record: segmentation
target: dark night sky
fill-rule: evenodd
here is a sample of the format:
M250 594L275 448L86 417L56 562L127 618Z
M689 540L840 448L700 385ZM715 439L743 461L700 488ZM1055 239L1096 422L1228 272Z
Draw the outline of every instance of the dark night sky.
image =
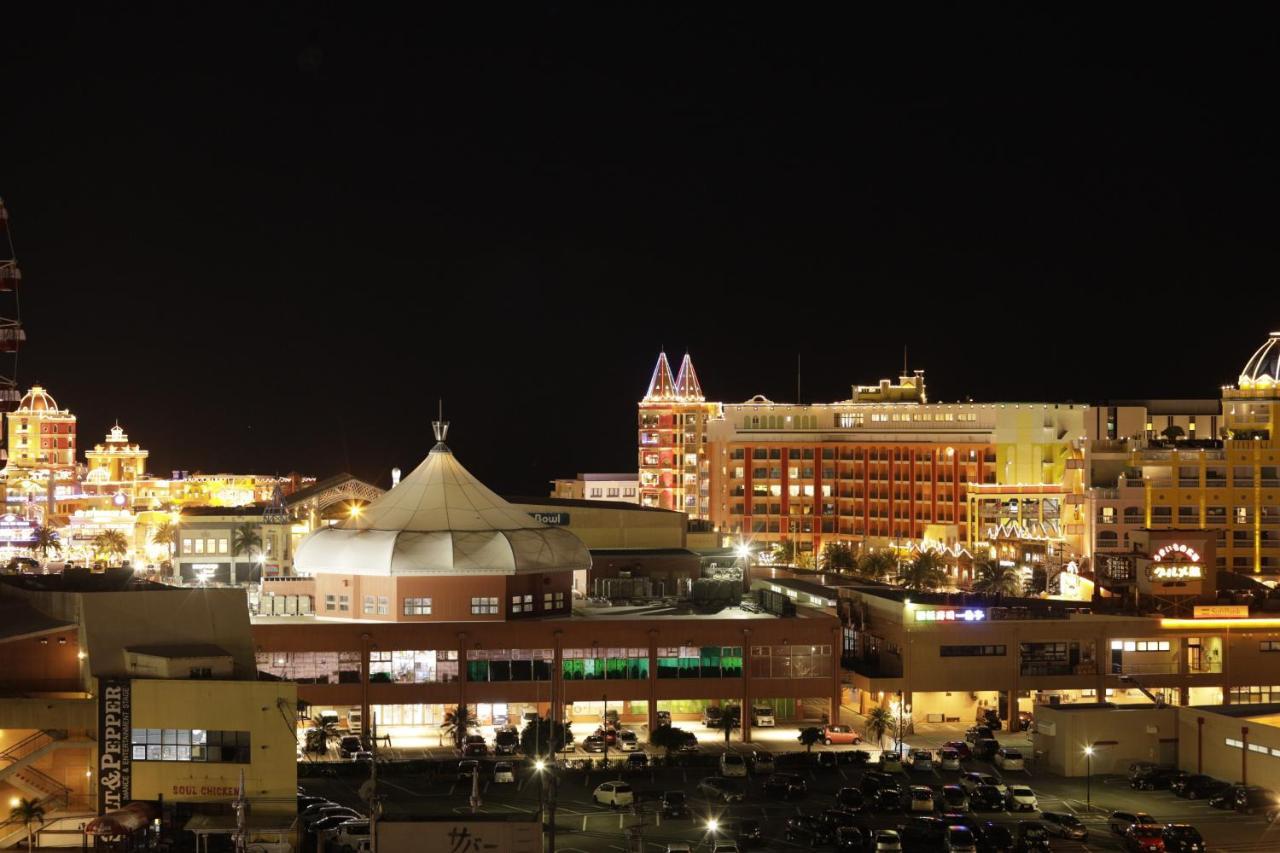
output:
M1276 25L1271 19L1173 17L1169 6L1145 19L934 15L890 21L809 13L788 20L730 9L474 5L467 19L366 4L207 12L129 4L73 13L56 4L5 4L0 13L0 180L25 276L22 384L39 380L79 416L83 446L98 438L116 417L152 454L152 469L351 472L384 480L392 464L410 468L431 445L429 419L443 395L460 459L499 491L542 493L548 479L583 470L635 470L634 414L659 346L690 351L712 399L794 398L796 353L803 355L806 400L844 399L850 384L896 374L906 344L914 367L926 368L933 398L1095 400L1111 397L1214 395L1280 318L1272 296L1277 268Z

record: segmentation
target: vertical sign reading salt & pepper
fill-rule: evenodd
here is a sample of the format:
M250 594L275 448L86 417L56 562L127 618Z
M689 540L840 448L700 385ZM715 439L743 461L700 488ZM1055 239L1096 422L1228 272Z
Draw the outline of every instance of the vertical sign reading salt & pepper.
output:
M98 732L98 808L100 814L121 808L129 802L131 792L131 682L127 679L105 679L100 682Z

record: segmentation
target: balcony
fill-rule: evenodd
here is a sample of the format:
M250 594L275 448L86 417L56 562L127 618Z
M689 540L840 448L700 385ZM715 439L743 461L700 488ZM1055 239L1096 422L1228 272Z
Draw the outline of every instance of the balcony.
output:
M1138 664L1112 665L1112 675L1163 675L1178 674L1178 666L1176 662L1169 662Z

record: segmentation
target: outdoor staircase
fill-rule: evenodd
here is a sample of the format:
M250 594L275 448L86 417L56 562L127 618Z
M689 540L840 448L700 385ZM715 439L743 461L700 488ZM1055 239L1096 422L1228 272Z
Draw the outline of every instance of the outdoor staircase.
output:
M19 741L0 754L0 782L10 784L42 802L46 800L65 806L69 797L69 788L35 767L33 763L42 757L58 749L91 746L93 741L82 738L69 739L65 730L41 730Z

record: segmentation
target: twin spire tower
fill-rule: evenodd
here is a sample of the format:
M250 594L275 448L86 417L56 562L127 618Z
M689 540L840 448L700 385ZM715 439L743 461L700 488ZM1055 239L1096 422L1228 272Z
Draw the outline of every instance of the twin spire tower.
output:
M666 354L661 352L654 370L646 394L639 406L639 453L640 503L645 506L682 511L696 519L710 519L710 497L706 487L710 463L707 446L708 421L720 409L717 403L707 403L689 354L685 354L674 379Z

